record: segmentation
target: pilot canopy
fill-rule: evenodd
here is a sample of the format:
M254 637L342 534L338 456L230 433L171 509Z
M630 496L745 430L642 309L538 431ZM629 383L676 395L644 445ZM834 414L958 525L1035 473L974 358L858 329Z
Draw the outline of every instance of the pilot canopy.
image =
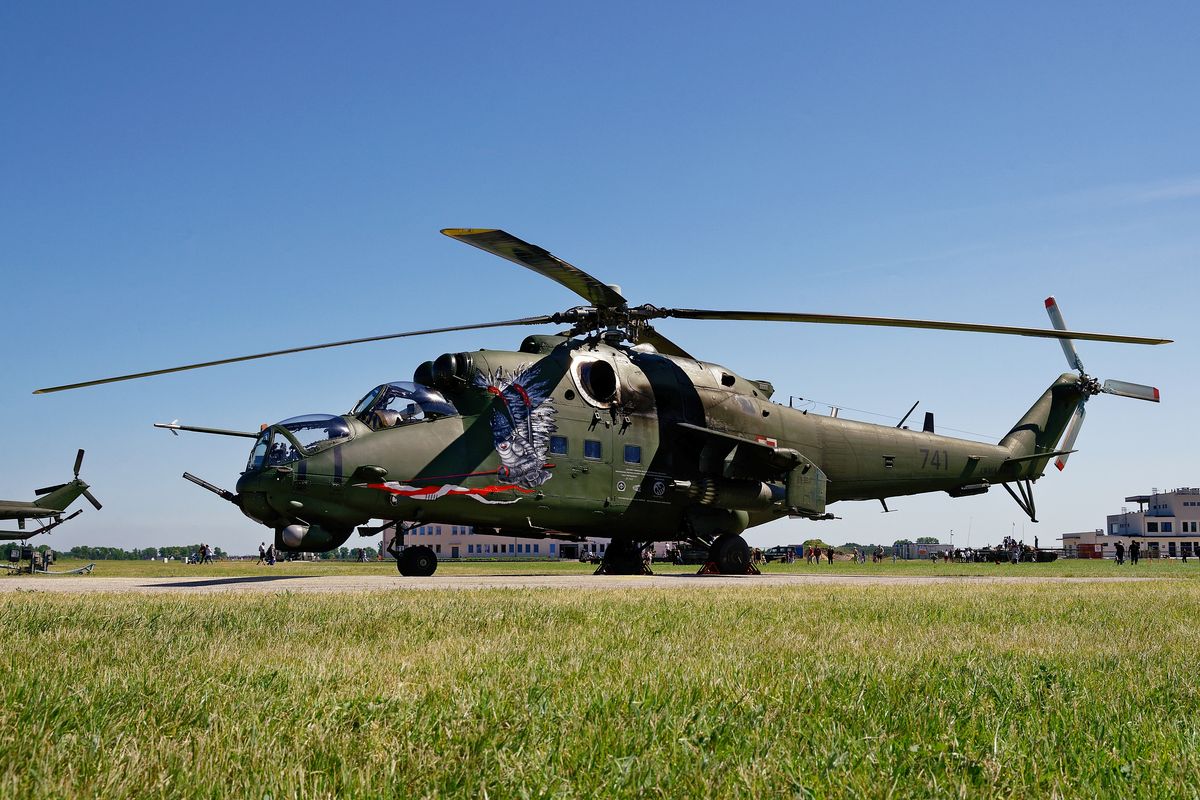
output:
M458 415L457 409L439 392L413 382L392 382L375 387L353 408L352 415L375 430L394 427L424 420Z

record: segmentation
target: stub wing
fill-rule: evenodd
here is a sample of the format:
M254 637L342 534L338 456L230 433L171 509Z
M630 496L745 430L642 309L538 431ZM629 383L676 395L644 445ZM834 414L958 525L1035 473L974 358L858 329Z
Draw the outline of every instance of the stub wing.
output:
M795 467L803 460L795 450L779 447L776 441L766 437L749 437L710 429L688 423L678 423L677 427L682 433L696 437L705 442L701 452L701 471L709 474L733 477L772 480Z

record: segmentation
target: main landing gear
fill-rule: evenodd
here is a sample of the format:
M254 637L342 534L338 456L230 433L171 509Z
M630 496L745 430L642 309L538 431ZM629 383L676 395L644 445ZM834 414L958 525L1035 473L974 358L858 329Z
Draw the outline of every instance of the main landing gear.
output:
M707 546L709 554L708 559L697 574L702 575L756 575L761 573L753 563L750 548L743 537L737 534L723 534L710 543L702 540L696 540L696 545ZM594 575L649 575L653 574L643 556L643 545L632 539L621 537L612 539L605 552L602 560Z
M638 543L631 539L622 537L614 537L607 546L600 564L594 573L596 575L649 575L653 574L643 558L643 549Z
M753 563L750 547L741 535L735 534L723 534L713 541L709 549L709 559L696 574L703 575L723 574L752 575L762 574Z

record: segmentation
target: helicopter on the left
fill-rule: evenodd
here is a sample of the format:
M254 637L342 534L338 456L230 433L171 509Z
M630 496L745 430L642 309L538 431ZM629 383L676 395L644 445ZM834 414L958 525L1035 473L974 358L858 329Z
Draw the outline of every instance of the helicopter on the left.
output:
M47 532L81 514L83 510L77 510L68 516L63 516L66 510L78 497L83 496L99 511L103 505L89 492L89 485L79 477L85 450L79 448L74 465L72 481L38 489L34 492L39 498L29 502L0 500L0 520L17 520L19 531L0 531L0 540L23 540L35 535ZM25 530L27 520L33 520L40 526L35 530Z

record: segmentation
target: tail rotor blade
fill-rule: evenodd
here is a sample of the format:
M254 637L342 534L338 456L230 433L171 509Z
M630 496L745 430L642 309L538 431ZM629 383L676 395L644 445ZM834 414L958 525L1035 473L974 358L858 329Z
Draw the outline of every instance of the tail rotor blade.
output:
M102 510L102 504L89 492L91 491L85 489L82 494L95 508L97 510Z
M1083 373L1085 370L1071 339L1063 338L1059 341L1070 368ZM1054 297L1050 296L1045 301L1045 306L1053 327L1057 330L1062 331L1068 330L1063 317Z
M1069 451L1074 450L1074 446L1084 419L1085 413L1085 409L1082 402L1076 409L1068 423L1064 440L1060 448L1062 450ZM1055 465L1060 471L1064 469L1069 453L1067 453L1056 458Z
M80 473L85 451L83 449L79 449L75 460L73 472L75 477L78 478Z
M1105 381L1101 389L1102 392L1109 394L1154 402L1160 402L1160 391L1155 387L1110 379Z

